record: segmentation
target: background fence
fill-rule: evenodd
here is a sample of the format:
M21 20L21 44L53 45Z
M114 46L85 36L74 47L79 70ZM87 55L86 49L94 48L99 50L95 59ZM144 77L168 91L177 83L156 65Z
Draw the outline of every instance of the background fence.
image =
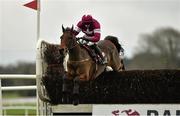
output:
M33 106L3 106L3 96L2 98L3 91L14 91L29 90L36 90L36 85L31 85L25 86L27 85L19 86L2 86L2 83L1 83L3 79L12 79L10 80L15 79L13 80L22 79L27 79L27 80L31 79L35 80L36 79L36 75L19 74L1 74L0 77L0 115L5 115L7 114L7 110L24 110L24 114L25 116L28 115L28 111L30 110L34 110L37 111L37 105ZM36 101L38 100L36 100L37 96L34 101L33 99L32 102L34 102L35 100L35 104L37 104ZM27 100L26 98L25 101ZM18 100L17 101L18 103Z

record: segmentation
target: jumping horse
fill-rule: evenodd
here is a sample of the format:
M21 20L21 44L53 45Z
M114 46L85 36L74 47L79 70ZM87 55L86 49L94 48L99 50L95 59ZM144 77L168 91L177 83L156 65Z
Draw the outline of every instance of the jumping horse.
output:
M68 91L68 88L67 81L71 80L72 82L73 80L73 104L76 105L79 103L79 97L78 99L79 91L79 83L83 81L88 81L96 79L105 69L108 66L112 67L113 70L119 72L123 70L124 70L124 65L121 58L119 56L120 51L124 50L118 42L118 39L112 36L109 36L105 38L105 39L98 42L98 45L107 58L108 63L103 65L95 62L94 61L89 54L87 50L80 45L77 41L78 41L76 37L73 32L73 25L70 29L69 27L65 28L64 28L62 24L62 29L63 33L61 37L60 36L61 41L60 48L68 52L69 56L68 62L67 63L67 67L68 71L67 72L63 78L63 84L62 91L63 95L62 100L63 103L67 103L68 101L67 95Z

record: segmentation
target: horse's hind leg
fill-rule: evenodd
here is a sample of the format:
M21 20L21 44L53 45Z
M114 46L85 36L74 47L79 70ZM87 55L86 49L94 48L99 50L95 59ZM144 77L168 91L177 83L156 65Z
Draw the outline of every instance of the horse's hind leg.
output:
M69 89L68 84L69 79L68 81L67 77L65 73L63 77L62 91L62 103L69 103L69 92L70 90L69 91L70 87Z
M122 59L121 59L117 53L114 53L111 58L112 59L111 66L115 72L116 71L119 72L125 70L124 64Z
M78 105L79 103L79 84L80 80L79 77L76 76L74 79L74 83L73 92L73 103L74 105Z

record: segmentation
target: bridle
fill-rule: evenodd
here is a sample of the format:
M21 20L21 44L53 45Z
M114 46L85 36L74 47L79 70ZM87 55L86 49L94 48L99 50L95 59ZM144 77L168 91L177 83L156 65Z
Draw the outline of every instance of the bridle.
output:
M73 34L71 38L67 38L69 39L68 44L69 45L64 48L61 49L64 49L65 54L66 53L73 49L74 48L78 46L77 40L75 36ZM68 30L65 31L70 32L68 33L72 34L72 32ZM63 39L62 36L61 39Z

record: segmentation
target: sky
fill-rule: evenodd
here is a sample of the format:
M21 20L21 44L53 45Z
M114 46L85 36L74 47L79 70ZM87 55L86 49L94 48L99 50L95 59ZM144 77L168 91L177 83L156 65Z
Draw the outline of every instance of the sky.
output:
M61 26L64 25L64 27L69 26L76 25L81 18L84 14L90 14L101 23L101 39L108 35L112 35L118 37L120 42L125 50L125 57L131 58L136 51L136 47L139 45L139 41L138 41L140 34L147 33L152 33L156 29L162 27L171 27L180 30L180 0L41 0L40 25L40 38L45 40L51 43L60 43L59 37L62 33ZM14 64L20 61L35 62L36 54L37 30L37 11L23 6L23 4L33 1L31 0L0 0L0 65ZM81 36L82 34L78 35Z

